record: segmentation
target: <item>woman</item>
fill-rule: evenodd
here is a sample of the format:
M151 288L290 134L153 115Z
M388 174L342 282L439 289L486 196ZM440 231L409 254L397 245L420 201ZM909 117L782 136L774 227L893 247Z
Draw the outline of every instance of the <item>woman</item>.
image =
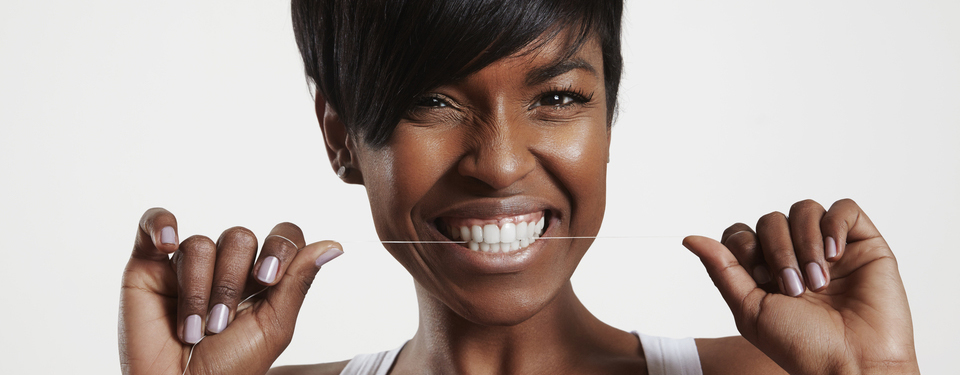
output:
M761 218L755 231L742 223L729 227L719 241L689 236L683 244L700 257L734 314L743 337L674 342L627 332L606 325L590 314L574 294L569 278L598 232L605 207L606 166L621 68L619 35L622 3L618 1L293 1L294 26L308 76L317 84L316 109L332 168L344 182L364 185L379 236L387 249L414 277L420 308L420 326L414 337L398 349L344 362L268 369L291 339L299 307L319 267L342 253L340 245L329 241L307 245L299 228L289 223L278 224L265 240L257 258L258 240L246 228L228 228L215 243L202 235L178 241L175 216L160 208L144 213L133 252L124 275L120 323L121 360L125 372L321 374L390 373L644 374L648 373L721 374L918 372L909 310L892 253L864 213L851 200L838 201L827 210L813 201L798 202L787 215L772 213ZM267 286L247 304L240 300Z

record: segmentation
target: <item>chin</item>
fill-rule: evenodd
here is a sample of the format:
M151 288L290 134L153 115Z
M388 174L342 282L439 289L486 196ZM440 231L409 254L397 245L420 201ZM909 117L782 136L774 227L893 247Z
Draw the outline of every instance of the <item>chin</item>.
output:
M563 287L566 279L552 278L538 278L529 281L524 275L494 275L462 288L445 288L446 292L435 293L426 291L452 313L469 322L477 325L497 327L517 326L535 317L549 308Z

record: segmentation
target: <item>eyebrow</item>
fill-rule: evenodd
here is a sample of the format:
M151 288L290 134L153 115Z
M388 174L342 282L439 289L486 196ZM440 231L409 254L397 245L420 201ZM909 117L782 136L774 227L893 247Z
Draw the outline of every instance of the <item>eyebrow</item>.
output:
M526 79L527 86L535 86L544 82L573 70L584 70L590 73L596 77L599 77L596 68L586 61L580 58L565 59L550 65L536 69L528 73Z

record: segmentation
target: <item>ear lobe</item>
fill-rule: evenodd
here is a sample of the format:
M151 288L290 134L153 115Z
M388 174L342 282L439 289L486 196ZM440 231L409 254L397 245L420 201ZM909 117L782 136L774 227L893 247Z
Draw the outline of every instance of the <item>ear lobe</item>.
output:
M318 91L315 107L323 136L326 149L333 171L345 182L353 184L363 184L362 174L360 170L356 152L356 145L336 111L326 102Z

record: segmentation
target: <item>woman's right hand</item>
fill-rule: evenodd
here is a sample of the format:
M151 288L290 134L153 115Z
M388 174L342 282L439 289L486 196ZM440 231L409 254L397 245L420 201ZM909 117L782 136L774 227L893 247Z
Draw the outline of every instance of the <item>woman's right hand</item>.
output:
M296 319L305 296L320 266L342 253L340 245L329 240L306 246L300 229L292 223L279 223L265 239L259 257L255 259L259 242L252 232L242 227L227 228L215 243L205 236L193 236L179 243L176 217L160 207L145 212L140 222L132 254L123 273L120 305L119 336L121 366L124 374L264 374L292 339ZM244 298L265 288L269 289L238 306ZM191 346L207 335L196 347L186 369Z

